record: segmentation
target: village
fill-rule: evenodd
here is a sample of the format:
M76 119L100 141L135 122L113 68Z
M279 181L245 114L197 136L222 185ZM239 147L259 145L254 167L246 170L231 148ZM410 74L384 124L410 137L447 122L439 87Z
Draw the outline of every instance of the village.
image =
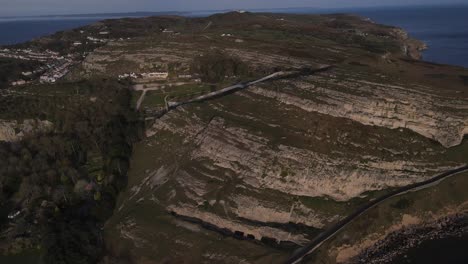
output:
M21 73L23 78L11 81L10 85L15 86L19 86L38 81L41 83L54 83L68 73L71 67L77 63L82 56L74 54L70 54L63 56L56 52L48 50L44 52L40 52L29 49L11 49L5 48L0 50L0 58L7 58L16 59L24 61L34 61L40 63L38 67L31 71L26 71Z
M120 41L124 40L123 38L117 39L113 39L109 38L110 31L101 31L92 33L81 30L77 39L71 42L70 43L70 49L68 54L61 54L57 51L53 51L48 49L44 51L34 50L34 48L0 48L0 58L11 59L27 62L31 62L32 65L37 65L34 70L26 71L21 73L22 78L11 80L9 84L12 86L19 86L31 83L39 82L40 83L55 83L69 73L72 67L82 61L88 53L85 48L90 46L95 47L113 41Z
M10 86L19 86L34 82L45 83L55 83L69 73L72 67L80 62L85 55L77 54L60 55L59 53L53 51L47 50L43 52L34 51L30 49L11 49L5 48L0 50L0 58L8 58L26 61L33 61L40 62L40 66L33 70L20 73L23 77L23 78L11 81ZM193 75L188 73L171 76L168 71L157 71L159 72L128 73L117 75L118 79L130 79L136 83L146 83L156 81L164 81L172 77L179 80L189 80L196 83L202 82L198 75ZM90 41L97 42L104 41L101 39L88 37ZM73 45L76 46L82 45L82 42L74 42Z
M9 82L9 86L20 86L33 83L55 83L69 73L72 67L80 63L90 52L83 51L88 45L95 47L110 42L130 40L132 38L110 38L110 31L88 32L80 29L78 38L70 43L71 53L64 55L52 50L38 51L31 48L0 48L0 58L12 59L29 62L38 62L38 66L33 70L21 72L22 78L14 79ZM120 79L130 79L136 83L140 83L166 80L170 77L176 77L179 79L188 80L190 79L195 82L202 82L197 76L193 76L189 74L181 74L177 76L170 76L169 72L161 72L128 73L115 76ZM165 34L171 34L176 35L180 33L165 28L160 31Z

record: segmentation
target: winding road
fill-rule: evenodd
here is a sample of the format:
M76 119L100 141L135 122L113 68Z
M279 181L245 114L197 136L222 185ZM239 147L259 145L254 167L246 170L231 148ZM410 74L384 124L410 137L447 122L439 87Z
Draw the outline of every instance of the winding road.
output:
M309 68L305 68L288 71L279 71L253 81L244 82L240 83L215 91L202 95L186 101L179 102L167 101L167 96L165 99L166 107L164 110L157 113L152 117L145 118L145 120L149 120L159 118L164 115L170 111L175 109L181 106L193 103L206 101L224 96L249 87L257 84L273 80L283 79L298 76L302 76L309 75L320 72L327 71L335 66L327 65L325 66L313 69ZM138 90L143 92L139 99L137 103L137 109L139 109L143 101L147 91L152 89L146 89L140 87Z
M149 85L149 87L144 87L149 84L136 84L131 88L135 91L142 91L142 93L139 98L136 105L136 110L139 110L145 98L147 92L150 91L154 91L161 90L163 86L164 87L168 86L170 87L175 86L179 86L187 84L190 84L187 82L175 82L177 83L163 84L157 84ZM161 94L163 95L168 94L162 92Z
M288 264L298 263L302 261L304 257L311 254L325 242L331 238L360 216L367 212L371 209L387 200L397 196L427 188L436 185L447 178L464 172L468 172L468 165L448 171L434 177L428 180L402 187L387 194L375 199L360 207L353 213L318 235L307 245L295 252L285 263ZM315 73L329 70L335 66L326 66L316 69L304 69L292 71L282 71L276 72L259 79L253 81L236 84L219 90L202 95L187 101L177 102L166 101L167 97L165 98L166 104L166 109L152 118L158 118L180 106L193 103L200 102L220 97L234 92L240 90L245 89L256 84L272 80L287 78L295 76L309 75ZM137 110L143 101L147 90L155 90L140 88L139 90L143 92L137 104Z
M237 84L212 92L202 95L190 100L182 102L168 102L167 109L173 109L178 107L184 105L197 102L200 102L216 98L232 93L239 90L245 89L251 86L268 81L272 80L288 78L295 76L309 75L315 73L325 71L333 67L334 66L325 66L320 68L314 69L305 68L300 70L286 71L279 71L266 76L256 80Z
M413 184L400 188L370 202L357 209L356 211L327 230L321 233L316 237L307 245L294 253L285 263L287 264L300 263L304 257L311 254L325 242L331 238L360 216L367 212L374 207L383 202L394 197L410 192L416 191L436 185L445 179L464 172L468 172L468 165L448 171L423 182Z

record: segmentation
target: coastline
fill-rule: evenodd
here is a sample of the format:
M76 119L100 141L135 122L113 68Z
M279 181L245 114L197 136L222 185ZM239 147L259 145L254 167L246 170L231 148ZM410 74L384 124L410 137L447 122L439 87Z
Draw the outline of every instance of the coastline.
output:
M270 12L290 14L294 13L301 14L321 14L344 13L355 14L359 16L369 18L377 24L390 25L399 28L403 28L408 34L412 41L408 41L408 46L404 48L411 57L433 63L458 66L468 68L468 48L463 48L468 32L463 29L463 25L452 20L451 12L458 12L455 16L458 20L461 12L468 9L468 5L437 5L438 9L434 10L433 6L410 6L400 9L393 7L372 8L372 7L331 9L299 8L253 9L248 11L260 13L265 12ZM211 11L196 11L180 12L176 11L160 12L144 12L122 13L60 15L13 17L0 17L0 33L3 37L0 46L18 44L29 41L34 38L47 36L59 31L74 28L72 27L59 27L60 21L75 22L88 19L96 22L105 19L116 19L130 17L141 17L170 14L188 17L205 17L214 14L227 11L215 10ZM439 32L440 28L432 33L425 28L434 27L434 20L429 17L427 25L421 17L421 10L430 10L435 13L437 23L445 20L439 20L446 18L448 22L443 22L446 28L456 28L463 35L461 40L450 37L451 32ZM39 32L28 37L22 30L26 31L48 21L53 21L57 29L47 31L36 28L33 32ZM15 28L14 33L25 36L15 40L7 40L11 28ZM15 23L28 23L32 24L23 29L15 27ZM2 23L12 23L2 30ZM411 18L413 13L416 16L414 26ZM442 12L447 12L446 17L441 17ZM81 23L81 27L91 23ZM451 38L448 44L446 36ZM404 13L404 17L398 13Z
M358 255L343 263L355 264L360 263L367 263L372 264L383 263L401 263L394 260L404 258L410 250L418 248L424 243L431 241L455 238L460 238L466 235L463 230L468 229L468 211L442 217L434 221L429 222L417 223L404 227L389 234L384 239L365 249Z
M415 39L408 37L408 34L403 30L396 28L390 37L393 41L393 34L397 34L398 45L390 46L395 50L394 55L398 55L400 59L402 54L412 58L413 59L417 59L422 56L421 51L428 47L424 43ZM395 59L397 61L395 58L390 56L388 60ZM252 84L250 83L246 84L241 84L242 86ZM383 62L383 64L390 64L386 61ZM378 53L379 57L382 53ZM124 53L126 54L129 52L127 51ZM455 218L454 222L452 223L456 223ZM375 250L379 250L377 247ZM380 61L384 61L382 60L378 59ZM272 78L271 76L267 78ZM424 206L420 208L425 208ZM170 106L170 103L167 104ZM400 50L400 46L402 49ZM367 52L367 50L364 51ZM252 83L255 84L255 82ZM392 29L394 28L389 28ZM114 73L116 72L111 72ZM415 190L410 190L413 191Z

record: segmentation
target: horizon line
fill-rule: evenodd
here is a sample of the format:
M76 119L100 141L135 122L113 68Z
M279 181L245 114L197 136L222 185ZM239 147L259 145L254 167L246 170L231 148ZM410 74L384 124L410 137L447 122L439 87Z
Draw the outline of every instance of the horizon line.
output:
M239 11L256 12L270 10L304 9L329 10L341 10L364 9L380 9L404 7L410 8L419 7L438 7L445 6L449 7L460 6L464 6L468 7L468 3L438 3L436 4L426 4L404 5L388 5L376 6L334 7L314 7L310 6L294 7L284 7L262 8L245 8L247 9L240 8L212 9L187 10L183 11L170 10L164 11L138 11L122 12L118 11L114 12L81 13L57 14L28 15L6 16L0 16L0 19L19 18L36 18L59 17L66 17L103 16L107 16L129 14L174 14L195 13L212 12L213 14L227 12Z

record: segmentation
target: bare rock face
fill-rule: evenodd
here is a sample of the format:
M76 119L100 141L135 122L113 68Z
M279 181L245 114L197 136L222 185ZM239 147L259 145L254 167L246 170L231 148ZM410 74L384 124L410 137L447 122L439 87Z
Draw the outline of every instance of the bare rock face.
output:
M464 165L465 159L446 154L453 151L448 147L459 144L466 130L467 102L463 97L457 98L456 93L440 93L423 86L363 78L359 72L337 71L262 84L217 100L181 107L156 120L146 131L147 138L137 149L136 157L143 155L148 162L136 165L139 169L129 178L140 179L130 183L130 190L119 210L123 215L134 204L149 203L175 215L179 221L191 222L209 229L245 239L249 237L261 241L272 239L278 243L305 244L320 230L341 219L359 204L390 189L422 181L442 172Z
M27 135L31 135L40 132L44 132L49 131L54 128L52 122L37 120L27 119L21 123L17 121L10 121L0 120L0 141L4 141L9 142L20 140L22 138Z
M213 166L220 169L226 169L239 176L240 180L250 187L258 189L266 188L297 196L320 197L331 197L335 200L348 200L365 192L406 185L425 178L423 174L429 176L450 167L427 162L406 160L382 160L377 157L365 157L365 163L356 157L333 157L307 149L284 144L279 144L274 147L269 146L270 141L266 138L257 136L244 129L228 126L222 118L215 118L198 134L192 134L198 143L198 147L190 153L190 159L202 161L211 160ZM197 131L192 126L175 128L172 124L159 125L155 127L164 127L173 133L177 133L188 139L191 135L186 131ZM409 176L408 171L412 172Z
M464 71L415 61L424 45L408 37L407 33L395 28L383 27L347 16L339 18L326 16L314 17L316 25L305 18L261 15L250 25L243 25L242 29L256 28L245 43L235 43L222 35L232 20L223 24L215 18L200 21L197 27L209 29L186 39L182 30L179 44L171 37L159 42L131 43L115 43L102 48L86 59L83 70L108 75L116 72L146 70L154 63L162 67L172 63L186 70L193 58L204 52L221 47L228 54L246 63L262 77L279 70L317 68L321 65L337 65L333 70L267 82L217 99L182 106L147 124L146 139L136 146L129 178L128 191L122 196L112 221L117 228L118 237L130 240L139 248L159 250L168 237L178 242L172 251L176 255L202 244L211 250L201 259L208 260L227 249L212 249L220 239L215 233L237 238L240 244L253 239L269 245L267 249L293 245L297 247L314 238L319 232L347 216L360 205L395 188L426 180L440 173L467 164L461 144L468 131L468 96L459 77L466 75ZM363 45L376 44L374 51L349 46L350 40L359 40ZM121 70L112 71L114 65L123 65ZM157 216L148 216L145 212L157 212ZM283 43L286 32L291 38ZM347 28L350 24L359 26Z
M12 141L16 139L16 133L15 128L17 124L15 123L17 122L12 122L2 121L0 125L0 141Z
M397 28L390 31L391 35L392 35L397 39L399 39L402 44L402 50L405 55L413 59L419 60L422 59L422 51L426 49L427 49L427 45L423 42L419 40L409 37L408 33L400 28Z
M338 77L324 75L297 79L289 82L279 81L258 87L206 104L184 107L169 113L156 121L147 131L148 138L140 149L144 152L156 151L157 155L148 165L148 172L140 172L134 177L142 179L130 185L131 193L120 209L125 211L129 204L148 200L183 219L190 219L217 230L226 230L261 240L267 238L303 245L312 235L297 230L291 231L286 226L306 226L313 229L321 229L344 217L356 199L368 199L374 193L424 180L446 170L463 165L462 160L441 158L449 150L431 140L445 131L438 117L450 114L452 119L462 121L461 112L441 111L433 105L418 101L428 95L422 93L412 99L422 103L401 102L395 91L410 94L407 88L353 80L340 83ZM420 113L425 106L433 110L431 115ZM332 88L320 88L326 78ZM407 110L395 111L404 106ZM464 108L460 102L455 107ZM434 137L425 138L431 132Z
M296 88L308 93L311 99L307 99L279 91L259 88L253 89L254 93L277 100L285 104L297 107L309 112L317 112L337 117L342 117L354 120L365 125L380 126L392 129L403 128L409 129L423 136L437 141L447 148L455 146L460 144L468 130L468 100L459 98L455 96L438 96L421 91L419 87L407 87L400 85L385 84L353 79L339 81L331 75L325 75L320 77L315 76L298 82L283 83L285 86L292 85ZM329 83L333 81L334 87L330 87Z

